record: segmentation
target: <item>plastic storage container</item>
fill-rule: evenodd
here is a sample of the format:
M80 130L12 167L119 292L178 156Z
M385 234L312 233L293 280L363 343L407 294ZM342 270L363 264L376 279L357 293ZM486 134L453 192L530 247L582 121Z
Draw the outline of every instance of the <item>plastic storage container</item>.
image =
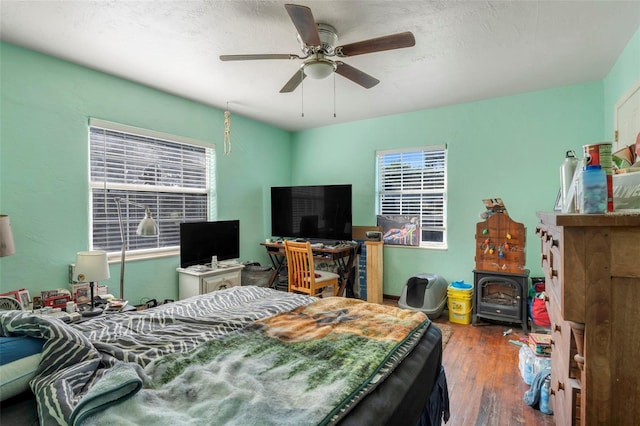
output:
M584 168L582 175L582 190L580 196L580 212L584 214L603 214L607 209L607 179L606 174L600 165L589 165Z
M442 277L436 274L422 273L409 278L402 291L398 304L400 308L423 311L431 320L439 318L447 302L447 290L448 282Z
M471 322L472 303L473 295L473 285L459 281L455 281L448 287L448 299L449 321L454 323L463 324L470 324Z

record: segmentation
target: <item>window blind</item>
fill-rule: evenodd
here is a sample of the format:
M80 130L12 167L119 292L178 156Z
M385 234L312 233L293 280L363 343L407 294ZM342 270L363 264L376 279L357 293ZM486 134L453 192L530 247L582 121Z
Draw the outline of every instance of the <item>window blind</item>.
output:
M376 155L377 160L376 167L378 200L377 205L377 213L381 215L407 215L419 217L421 226L421 247L446 247L446 146L436 146L408 150L378 151Z
M206 221L209 215L211 187L215 150L206 147L163 138L156 137L157 133L152 132L153 136L123 131L121 125L111 128L90 124L89 129L91 224L91 246L93 250L121 251L122 242L115 198L122 198L121 207L127 251L175 249L179 246L179 223L186 221ZM145 213L143 208L125 202L125 200L148 206L159 227L159 236L150 238L136 236L136 230Z

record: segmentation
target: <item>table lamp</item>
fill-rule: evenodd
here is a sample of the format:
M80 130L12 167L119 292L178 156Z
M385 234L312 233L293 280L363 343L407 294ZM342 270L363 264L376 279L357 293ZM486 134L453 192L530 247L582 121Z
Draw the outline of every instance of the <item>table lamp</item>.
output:
M121 212L121 203L131 204L144 209L145 211L145 216L139 224L136 231L136 235L144 237L153 237L159 235L158 227L155 221L152 217L149 207L135 202L116 197L114 200L117 206L117 209L119 221L122 241L121 262L120 279L120 299L124 299L124 280L125 260L126 242L124 228L124 224Z
M107 259L107 251L82 251L77 253L75 267L76 277L78 282L88 282L90 286L91 307L81 312L81 316L95 316L100 314L104 311L99 308L95 307L94 296L94 287L99 280L108 279L110 276Z
M0 215L0 257L3 257L11 255L15 253L15 247L10 223L10 219L8 215Z

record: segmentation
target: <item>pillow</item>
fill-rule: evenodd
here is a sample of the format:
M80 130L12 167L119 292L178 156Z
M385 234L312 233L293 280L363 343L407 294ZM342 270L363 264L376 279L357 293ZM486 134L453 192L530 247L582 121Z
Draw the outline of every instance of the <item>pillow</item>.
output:
M21 337L0 337L0 401L3 401L24 391L29 389L29 381L34 377L42 356L42 348L45 340L23 336Z

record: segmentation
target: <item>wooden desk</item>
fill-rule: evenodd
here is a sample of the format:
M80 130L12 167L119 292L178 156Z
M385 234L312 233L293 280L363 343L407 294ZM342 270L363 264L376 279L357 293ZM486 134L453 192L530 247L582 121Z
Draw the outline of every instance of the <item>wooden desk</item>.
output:
M314 260L332 261L337 267L337 272L340 277L339 282L338 296L343 295L351 272L353 268L355 260L360 248L360 243L353 245L343 245L332 247L312 248L314 255ZM274 268L274 271L269 280L269 287L273 287L273 282L279 274L286 261L285 247L283 243L261 243L266 249Z

